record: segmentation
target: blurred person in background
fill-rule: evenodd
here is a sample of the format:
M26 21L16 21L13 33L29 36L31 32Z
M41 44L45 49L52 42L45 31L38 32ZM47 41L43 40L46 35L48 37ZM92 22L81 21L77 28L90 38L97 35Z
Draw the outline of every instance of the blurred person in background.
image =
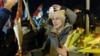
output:
M77 27L82 28L86 30L86 14L88 14L89 18L89 22L90 32L93 32L95 30L96 24L96 20L94 15L93 12L92 14L90 10L86 10L81 6L77 6L72 10L77 14L77 18L75 23L73 27L74 27L75 30Z
M4 3L4 7L0 8L0 55L3 56L15 56L15 55L17 51L17 46L18 48L17 43L15 36L12 26L12 22L11 15L12 9L15 5L16 3L17 5L17 0L6 0L5 5Z
M24 20L21 22L22 26L23 37L22 48L22 55L25 56L30 56L31 55L30 51L37 48L36 34L34 31L34 29L33 31L29 21L28 20Z

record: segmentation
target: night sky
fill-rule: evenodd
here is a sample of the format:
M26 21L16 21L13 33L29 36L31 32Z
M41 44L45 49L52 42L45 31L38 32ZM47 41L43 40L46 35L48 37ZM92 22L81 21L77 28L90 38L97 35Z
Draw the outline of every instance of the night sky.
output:
M72 9L76 6L79 5L83 6L84 10L86 7L86 0L28 0L29 4L29 6L30 10L29 8L31 15L41 3L42 5L43 3L43 7L44 15L48 9L52 4L56 3L67 7L71 9ZM100 16L100 0L89 0L91 1L91 5L90 3L91 7L90 8L91 12L93 12L96 16Z

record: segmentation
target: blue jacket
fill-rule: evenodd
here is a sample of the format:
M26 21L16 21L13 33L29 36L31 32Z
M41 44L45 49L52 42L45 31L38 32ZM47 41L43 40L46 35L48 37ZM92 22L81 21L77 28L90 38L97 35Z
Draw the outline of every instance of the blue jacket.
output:
M7 20L8 20L11 13L8 9L4 8L0 8L0 29L1 31L3 27Z
M18 48L17 42L13 40L17 40L15 39L15 35L13 29L14 28L11 28L7 29L7 33L6 34L2 31L3 27L9 18L11 14L11 13L8 9L4 8L0 8L0 56L15 56L16 52L17 52Z

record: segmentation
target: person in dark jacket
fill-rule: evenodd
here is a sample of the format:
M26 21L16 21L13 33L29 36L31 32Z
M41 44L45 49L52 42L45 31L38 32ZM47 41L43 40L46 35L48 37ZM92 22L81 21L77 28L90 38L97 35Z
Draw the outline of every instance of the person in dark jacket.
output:
M12 19L10 18L11 14L11 10L13 6L17 3L17 0L6 0L6 3L5 3L3 8L0 8L0 56L15 56L15 55L17 51L17 42L16 41L14 32L12 26L10 24L13 24L11 22L13 21L11 21L9 25L7 22ZM8 28L4 30L5 26L9 27Z
M93 13L90 12L92 11L82 9L81 7L77 7L73 9L75 10L73 11L77 14L77 18L75 23L73 27L74 27L75 30L77 27L82 28L86 30L86 13L89 17L89 28L91 32L95 30L96 22L96 21L95 17Z
M8 30L7 28L7 33L5 35L5 32L1 31L0 32L0 55L3 56L15 56L16 53L18 49L17 41L15 37L15 35L13 29L14 28L9 28Z
M0 8L0 29L1 31L6 22L9 18L9 17L11 14L11 10L13 6L17 3L17 0L6 0L6 3L4 4L4 8Z
M30 51L36 48L37 48L36 33L35 35L35 33L32 29L32 28L28 20L23 20L22 23L22 28L23 36L22 49L22 54L27 56L31 55L27 53L30 53Z
M42 37L44 37L43 32L44 34L44 30L42 28L41 31L37 32L39 33L34 32L34 31L31 26L29 21L27 20L23 20L21 24L22 24L22 28L23 36L22 49L22 54L26 56L30 56L31 54L31 52L30 51L35 49L42 48L38 46L41 45L42 47L42 41L44 41ZM42 35L41 36L41 34L42 34Z

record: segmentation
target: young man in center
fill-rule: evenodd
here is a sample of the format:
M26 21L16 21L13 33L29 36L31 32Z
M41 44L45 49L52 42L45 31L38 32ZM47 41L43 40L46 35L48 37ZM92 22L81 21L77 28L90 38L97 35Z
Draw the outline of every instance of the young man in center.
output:
M45 47L45 51L43 51L47 53L47 55L52 56L58 56L59 55L57 51L57 48L63 48L63 44L64 44L67 38L67 36L72 29L72 25L67 22L66 20L67 20L65 16L65 11L63 10L58 10L58 11L50 13L49 12L49 17L52 23L51 31L50 32L48 35L48 36ZM66 53L62 56L67 56L67 50Z

